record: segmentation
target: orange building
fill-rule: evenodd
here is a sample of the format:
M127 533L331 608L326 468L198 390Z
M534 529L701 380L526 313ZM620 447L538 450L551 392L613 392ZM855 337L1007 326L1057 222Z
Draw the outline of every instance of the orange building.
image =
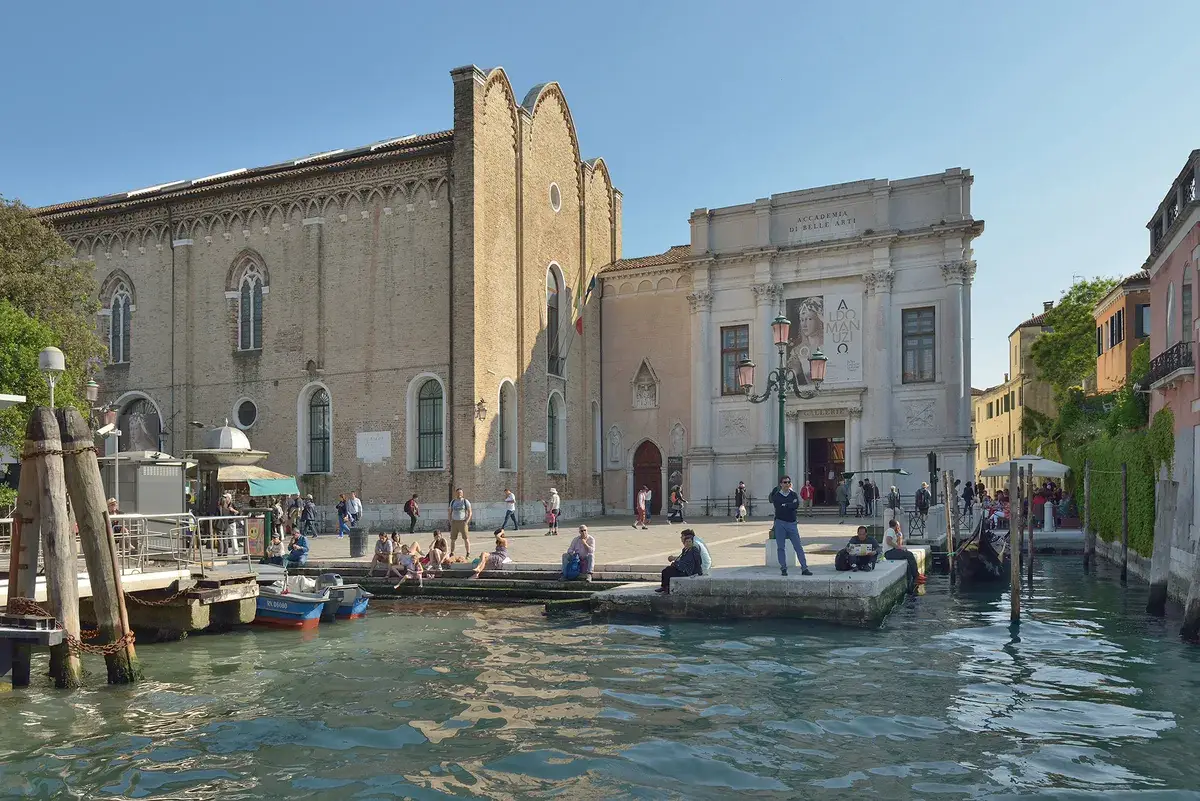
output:
M1126 278L1109 292L1095 307L1094 314L1096 325L1096 391L1101 394L1115 391L1124 385L1130 372L1132 351L1150 336L1150 284L1147 270L1142 270Z

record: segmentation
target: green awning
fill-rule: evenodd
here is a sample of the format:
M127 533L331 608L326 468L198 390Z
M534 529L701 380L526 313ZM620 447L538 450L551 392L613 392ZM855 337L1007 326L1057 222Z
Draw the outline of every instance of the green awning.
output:
M299 490L294 476L283 478L252 478L248 479L250 491L250 496L254 497L284 495L299 495Z

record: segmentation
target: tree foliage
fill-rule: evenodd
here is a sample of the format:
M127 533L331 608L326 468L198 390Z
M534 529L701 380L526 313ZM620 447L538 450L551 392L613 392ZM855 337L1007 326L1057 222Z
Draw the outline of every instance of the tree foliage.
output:
M64 351L67 369L55 392L60 405L83 397L83 385L89 373L94 372L102 362L105 350L96 332L96 286L90 264L74 260L72 248L54 231L39 220L21 203L0 198L0 305L0 392L25 394L30 403L0 413L0 445L19 446L30 405L48 402L48 389L38 369L37 351L52 344Z
M1032 357L1040 377L1051 385L1057 393L1064 393L1072 387L1080 386L1095 372L1096 358L1094 306L1118 283L1112 278L1095 278L1078 281L1069 288L1055 307L1046 313L1044 325L1049 329L1036 340L1032 347Z

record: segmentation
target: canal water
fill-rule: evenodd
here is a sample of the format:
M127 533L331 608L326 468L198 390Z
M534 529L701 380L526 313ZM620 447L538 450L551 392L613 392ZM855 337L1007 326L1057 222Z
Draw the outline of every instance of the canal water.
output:
M140 648L149 680L133 689L100 687L65 695L46 688L0 692L0 797L11 798L299 799L583 798L1027 799L1200 799L1200 650L1177 641L1177 622L1146 619L1144 585L1122 588L1105 567L1100 577L1083 576L1077 558L1042 559L1018 635L1009 630L1007 594L953 593L935 576L927 595L897 610L881 630L861 631L796 622L628 624L545 621L537 607L492 608L379 604L366 620L323 627L313 635L254 630Z

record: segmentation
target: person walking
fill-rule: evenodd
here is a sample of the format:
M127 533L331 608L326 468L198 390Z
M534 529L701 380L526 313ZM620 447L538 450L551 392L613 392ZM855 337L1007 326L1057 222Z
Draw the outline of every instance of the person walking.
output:
M863 515L865 510L864 501L864 483L861 479L856 484L853 490L851 501L855 509L855 517L860 519Z
M312 494L308 494L304 500L300 516L301 530L305 537L317 537L316 523L317 511ZM305 553L307 553L307 542L306 549Z
M636 492L635 503L635 521L633 526L635 529L640 526L644 531L647 527L647 513L649 502L649 489L644 485Z
M874 512L874 507L877 489L870 479L864 479L863 487L864 489L864 496L865 512L867 517L873 516Z
M835 499L838 506L840 519L838 523L844 523L847 515L849 500L849 481L839 483L835 491Z
M508 487L504 491L505 516L501 527L506 528L511 520L513 530L519 530L516 515L516 498L514 493Z
M414 534L416 528L419 515L419 510L418 495L414 493L404 506L404 511L408 516L410 520L410 528L409 533Z
M669 498L670 502L669 518L670 522L685 523L684 516L684 506L687 502L684 496L680 485L675 485L671 490Z
M363 512L363 506L355 491L352 491L347 502L347 511L349 515L351 526L357 526Z
M561 511L561 501L556 488L552 487L548 498L544 503L546 510L546 521L548 526L548 530L546 536L558 536L558 524Z
M973 504L975 499L975 487L972 482L968 482L963 486L962 495L964 506L964 513L969 517L972 513Z
M800 498L793 489L790 477L785 475L780 480L779 486L773 489L768 499L775 509L773 526L782 576L788 576L788 564L786 552L786 542L791 540L802 569L802 575L811 576L812 574L807 565L806 558L797 528L797 510L800 505Z
M889 517L894 518L898 518L900 514L901 504L901 496L896 486L891 486L887 498L887 505Z
M453 557L458 537L462 537L466 551L466 558L470 557L469 525L473 515L473 511L470 501L466 499L463 488L456 488L455 497L449 504L448 514L451 530L450 553Z
M806 479L799 493L802 503L805 515L811 517L812 515L813 501L815 494L815 489L809 480Z
M747 492L744 482L739 482L738 486L735 490L734 497L736 512L736 522L741 523L745 521L747 515L746 504Z
M927 518L931 503L931 493L927 482L922 482L921 486L917 491L915 495L915 507L917 511L923 519Z
M347 500L345 494L341 494L336 505L336 512L338 520L338 537L342 538L347 530L349 529L350 523Z

